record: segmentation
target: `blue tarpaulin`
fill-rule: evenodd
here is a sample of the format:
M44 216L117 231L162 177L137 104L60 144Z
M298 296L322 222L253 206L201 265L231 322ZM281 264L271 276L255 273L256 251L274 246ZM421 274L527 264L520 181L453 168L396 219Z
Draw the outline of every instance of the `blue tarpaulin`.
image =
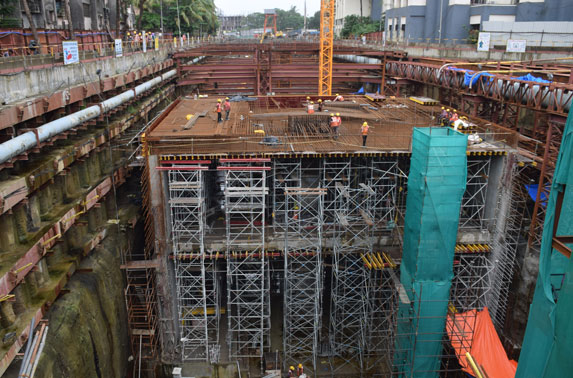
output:
M486 77L491 77L495 75L487 73L486 72L482 72L475 74L475 72L473 71L467 71L465 72L464 81L464 85L466 86L470 86L470 81L472 86L477 82L479 78L483 76Z
M532 184L528 185L525 185L526 191L527 189L529 196L533 199L531 200L536 201L538 189L538 184ZM547 200L547 193L549 192L550 186L548 185L544 188L547 190L542 191L540 196L541 204L542 206L546 206Z
M515 77L515 79L527 81L529 81L541 83L551 83L551 81L545 80L534 76L530 74L525 75L520 77Z

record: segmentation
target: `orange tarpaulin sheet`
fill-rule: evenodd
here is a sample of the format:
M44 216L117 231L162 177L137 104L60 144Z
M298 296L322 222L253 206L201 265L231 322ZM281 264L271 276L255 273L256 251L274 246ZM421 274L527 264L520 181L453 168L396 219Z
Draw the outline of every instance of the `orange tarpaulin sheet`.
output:
M477 364L481 366L489 378L514 378L516 372L517 364L514 360L509 360L504 349L493 324L487 308L482 311L473 310L449 316L447 320L446 329L451 343L456 352L457 357L464 371L472 375L474 375L466 359L465 352L469 352Z

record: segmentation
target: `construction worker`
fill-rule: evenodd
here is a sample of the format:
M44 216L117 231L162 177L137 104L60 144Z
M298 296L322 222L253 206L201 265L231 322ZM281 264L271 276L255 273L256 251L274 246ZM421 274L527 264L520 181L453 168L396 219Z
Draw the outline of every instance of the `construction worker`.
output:
M445 107L441 107L441 112L439 116L438 117L439 124L443 124L444 120L447 118L448 114L448 113L445 109Z
M334 102L339 101L344 101L344 97L337 93L335 99L333 100Z
M231 106L229 97L226 97L224 104L224 109L226 114L226 118L225 120L229 121L229 115L231 110Z
M452 126L454 122L458 120L459 118L459 117L456 110L454 108L454 111L452 115L449 120L449 125Z
M367 122L365 121L362 126L361 129L363 144L362 146L365 147L369 129L369 126Z
M314 103L315 102L311 101L308 103L307 110L308 108L307 113L310 114L314 114Z
M337 139L338 137L338 131L339 125L340 127L339 120L341 118L338 117L339 113L334 114L334 112L330 118L330 125L333 135L334 139Z
M297 376L300 376L304 374L303 364L299 363L297 369Z
M295 373L295 369L294 366L290 366L288 373L288 377L290 378L292 377L296 377Z
M322 112L323 108L322 107L322 100L320 99L318 99L318 112Z
M218 98L216 107L217 117L217 121L218 123L222 122L222 100Z

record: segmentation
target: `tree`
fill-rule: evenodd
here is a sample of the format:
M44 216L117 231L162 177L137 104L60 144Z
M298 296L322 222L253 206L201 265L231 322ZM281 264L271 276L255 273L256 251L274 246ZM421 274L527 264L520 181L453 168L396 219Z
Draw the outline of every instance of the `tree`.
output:
M320 29L320 11L317 11L314 15L310 17L307 24L307 28L310 29Z
M38 45L39 46L40 46L40 42L35 24L34 20L31 13L27 0L22 0L22 4L24 9L24 11L29 22L32 33L35 40Z
M297 11L295 6L293 6L287 11L280 9L276 9L277 17L277 29L283 31L289 28L296 29L301 29L304 25L304 17L299 13Z
M213 0L179 0L179 14L181 22L181 32L199 35L199 31L210 33L214 33L218 26L218 21L215 10L215 5ZM160 14L161 0L146 0L144 7L144 11L141 17L141 25L138 29L145 30L156 30L160 28L161 22ZM164 4L164 15L163 19L165 31L178 32L178 22L176 0L163 0Z
M350 15L345 17L344 22L344 26L341 32L341 37L346 38L352 36L359 36L368 33L378 31L383 29L382 21L374 21L367 17L362 17L355 15Z

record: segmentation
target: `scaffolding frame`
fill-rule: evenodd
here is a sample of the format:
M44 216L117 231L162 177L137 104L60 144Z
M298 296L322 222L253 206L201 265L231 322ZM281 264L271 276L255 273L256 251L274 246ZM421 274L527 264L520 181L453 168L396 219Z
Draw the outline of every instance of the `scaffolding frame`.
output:
M333 257L332 290L330 324L330 344L335 356L341 358L348 364L357 358L361 372L364 369L368 304L368 272L361 257L371 252L372 248L372 232L374 224L371 213L369 195L373 193L372 189L364 185L357 189L335 183L336 196L335 227L336 232L334 240Z
M263 358L264 352L270 347L270 287L268 263L265 252L265 208L268 189L266 183L266 172L272 168L260 164L268 163L271 159L219 159L221 165L216 168L225 172L225 189L226 254L227 264L227 303L229 356L233 358L256 357Z
M472 157L467 159L467 178L466 189L463 195L460 216L459 229L485 229L487 226L485 218L484 220L485 213L486 199L492 156L488 156L484 158Z
M283 235L286 229L286 216L287 212L285 191L290 188L301 187L301 165L302 163L300 159L296 160L290 160L274 159L273 162L273 205L273 230L276 235Z
M473 253L471 254L464 254L456 256L454 264L454 276L452 280L452 285L455 295L451 299L453 306L460 311L464 312L474 309L482 309L488 305L487 300L492 288L490 279L494 267L487 254L481 253Z
M306 366L313 366L310 370L316 372L318 368L318 352L319 348L322 311L322 237L323 205L322 200L326 190L319 188L299 188L289 188L285 192L287 211L284 250L284 274L285 279L284 302L284 335L283 339L284 349L284 365L288 366L300 363Z
M169 168L168 175L169 202L171 217L171 226L177 299L177 303L182 361L189 361L218 359L217 355L210 354L210 348L218 344L218 326L220 313L213 259L206 260L204 241L206 218L206 208L204 172L208 167L197 165L192 166L173 166Z
M374 195L368 198L373 202L369 205L373 216L378 229L392 229L395 224L396 211L397 179L399 175L398 160L389 160L371 159L369 167L370 172L367 185L374 191Z
M513 279L517 250L524 219L524 213L528 196L524 188L523 181L527 182L522 176L527 167L526 160L518 155L510 155L505 169L509 179L498 192L495 215L496 223L492 243L492 252L489 257L495 265L490 278L492 286L497 289L491 291L488 300L489 311L494 325L499 329L503 328L507 312L507 306L511 284Z
M343 185L348 186L351 175L351 162L350 158L343 160L332 160L324 158L322 162L322 188L327 190L323 200L324 211L323 209L324 223L327 226L331 226L335 224L337 207L336 209L336 187L337 183Z

